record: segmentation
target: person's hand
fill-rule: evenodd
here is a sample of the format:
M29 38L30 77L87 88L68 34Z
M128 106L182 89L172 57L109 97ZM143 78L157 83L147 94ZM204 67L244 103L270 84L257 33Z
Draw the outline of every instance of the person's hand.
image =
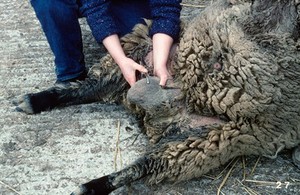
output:
M167 64L170 51L173 41L172 37L168 35L162 33L158 33L153 35L153 51L154 71L154 75L158 77L159 77L160 81L159 86L160 84L163 88L165 86L167 81L171 76L167 69Z
M154 75L158 77L160 80L160 81L159 85L163 87L166 85L168 78L171 78L171 76L167 69L167 65L165 64L155 64L154 67Z
M130 58L126 57L124 57L120 62L119 64L118 64L121 70L123 75L126 80L130 85L131 87L136 81L136 71L138 71L142 73L147 73L147 69Z
M130 85L131 87L136 81L136 71L142 72L143 73L147 73L147 69L141 65L140 65L130 58L126 57L126 56L121 46L121 44L118 35L114 34L107 37L103 40L103 43L106 48L114 60L119 66L125 79Z

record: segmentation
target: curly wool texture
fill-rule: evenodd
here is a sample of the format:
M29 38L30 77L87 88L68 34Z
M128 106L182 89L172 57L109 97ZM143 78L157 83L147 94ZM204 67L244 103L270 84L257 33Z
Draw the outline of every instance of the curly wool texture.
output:
M223 0L203 12L200 17L196 18L186 31L180 43L177 70L179 79L183 82L182 89L185 93L185 101L190 112L196 112L200 114L225 115L236 127L227 129L223 127L220 138L215 145L220 147L225 140L230 141L232 146L235 140L246 145L241 151L236 150L234 153L250 154L254 153L263 155L276 156L277 152L285 148L290 148L299 144L300 132L299 128L300 110L299 106L300 100L300 61L299 42L294 34L297 27L297 6L294 1L270 1L266 2L256 1L253 6L250 2L235 1L235 4ZM277 10L276 14L270 16L267 10ZM221 64L223 69L216 69L215 64ZM229 131L231 135L224 135Z

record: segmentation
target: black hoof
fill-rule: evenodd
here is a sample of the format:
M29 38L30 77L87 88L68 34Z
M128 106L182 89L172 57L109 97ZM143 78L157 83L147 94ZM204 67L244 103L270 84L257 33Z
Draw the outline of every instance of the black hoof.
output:
M87 190L89 189L87 189L82 185L75 190L75 191L70 194L71 195L93 195L96 193L89 191Z
M72 191L71 195L107 195L116 189L110 184L108 176L105 176L98 179L95 179L89 182L82 185L73 192Z
M18 107L16 107L16 111L20 112L24 112L28 114L34 114L39 113L43 111L49 110L55 107L60 104L59 100L58 99L59 96L54 88L50 88L50 89L37 93L25 95L18 99L12 102Z
M28 94L26 95L25 95L17 99L12 102L15 106L17 106L15 110L18 112L23 112L27 114L33 114L35 113L32 107L31 100L30 101L31 96L32 95Z

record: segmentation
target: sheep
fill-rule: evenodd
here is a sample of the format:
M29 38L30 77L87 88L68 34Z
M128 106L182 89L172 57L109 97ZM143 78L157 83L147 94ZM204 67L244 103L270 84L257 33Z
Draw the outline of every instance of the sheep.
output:
M97 101L122 103L142 120L147 135L154 144L151 149L129 166L119 171L88 182L77 188L72 195L91 194L107 194L122 186L145 177L149 183L159 183L163 181L179 181L198 177L240 155L259 155L275 158L280 151L297 147L293 155L294 161L299 164L300 121L300 0L219 0L214 2L190 23L183 25L182 33L178 46L174 46L168 67L174 78L169 80L165 89L159 87L157 77L141 78L131 89L122 76L120 70L109 55L101 59L101 64L91 68L88 79L66 86L57 86L35 94L28 94L17 100L18 110L31 114L40 112L57 106ZM154 71L151 65L151 40L148 35L148 28L152 24L148 21L146 26L140 25L136 26L133 32L122 38L122 45L127 55L139 62L144 62L150 73Z

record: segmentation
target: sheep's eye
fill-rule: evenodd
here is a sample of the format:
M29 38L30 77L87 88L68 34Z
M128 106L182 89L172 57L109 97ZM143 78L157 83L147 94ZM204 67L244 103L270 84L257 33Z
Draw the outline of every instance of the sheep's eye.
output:
M218 63L214 63L213 66L213 68L216 70L221 71L223 67L222 64L217 62Z

